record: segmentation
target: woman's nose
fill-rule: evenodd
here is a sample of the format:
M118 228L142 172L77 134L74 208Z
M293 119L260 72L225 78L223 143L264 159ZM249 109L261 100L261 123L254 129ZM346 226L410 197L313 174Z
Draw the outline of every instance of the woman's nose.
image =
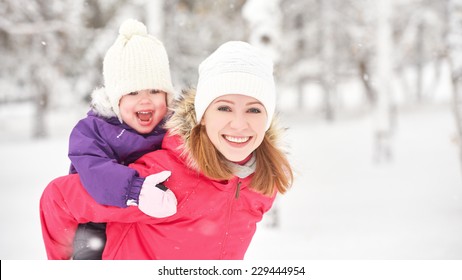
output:
M240 113L235 113L237 114L234 114L231 121L230 122L230 126L234 129L242 130L243 129L247 128L248 124L247 120L245 115Z

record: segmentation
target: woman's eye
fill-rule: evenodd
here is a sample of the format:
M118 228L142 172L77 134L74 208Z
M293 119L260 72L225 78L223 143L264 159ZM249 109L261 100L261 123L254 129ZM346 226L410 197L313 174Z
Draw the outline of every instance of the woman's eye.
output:
M257 108L250 108L248 111L248 112L253 113L261 113L261 110Z
M228 106L219 106L218 109L218 111L229 112L231 111L231 108Z

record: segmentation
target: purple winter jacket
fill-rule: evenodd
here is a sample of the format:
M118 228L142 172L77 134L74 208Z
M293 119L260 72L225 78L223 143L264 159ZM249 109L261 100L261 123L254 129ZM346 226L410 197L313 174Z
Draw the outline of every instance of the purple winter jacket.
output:
M79 121L71 133L69 143L69 157L71 161L70 173L79 173L82 184L89 194L100 204L121 207L127 207L127 200L131 199L137 202L144 179L139 177L138 172L126 166L144 154L161 148L162 141L166 132L163 128L164 120L149 134L140 134L127 125L120 123L117 117L107 118L99 116L90 110L85 118Z

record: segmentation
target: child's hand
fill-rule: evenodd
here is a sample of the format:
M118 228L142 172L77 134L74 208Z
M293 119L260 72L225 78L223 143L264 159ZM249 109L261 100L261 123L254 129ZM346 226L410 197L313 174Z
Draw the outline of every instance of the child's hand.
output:
M145 180L142 186L140 193L138 206L141 211L148 215L153 217L162 218L170 216L176 213L177 209L177 200L173 192L166 187L162 183L170 177L171 173L170 171L163 171L156 174L149 175Z

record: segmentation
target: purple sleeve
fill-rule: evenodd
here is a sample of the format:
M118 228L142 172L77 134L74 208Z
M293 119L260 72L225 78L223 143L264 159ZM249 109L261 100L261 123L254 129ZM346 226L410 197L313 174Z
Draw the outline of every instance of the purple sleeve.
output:
M72 163L73 167L79 175L84 187L96 202L105 205L120 207L127 207L126 203L129 198L138 201L139 195L144 179L139 177L137 172L133 169L117 162L118 156L108 140L109 135L105 135L104 128L98 125L98 120L86 118L80 121L75 127L71 133L69 144L69 157Z

